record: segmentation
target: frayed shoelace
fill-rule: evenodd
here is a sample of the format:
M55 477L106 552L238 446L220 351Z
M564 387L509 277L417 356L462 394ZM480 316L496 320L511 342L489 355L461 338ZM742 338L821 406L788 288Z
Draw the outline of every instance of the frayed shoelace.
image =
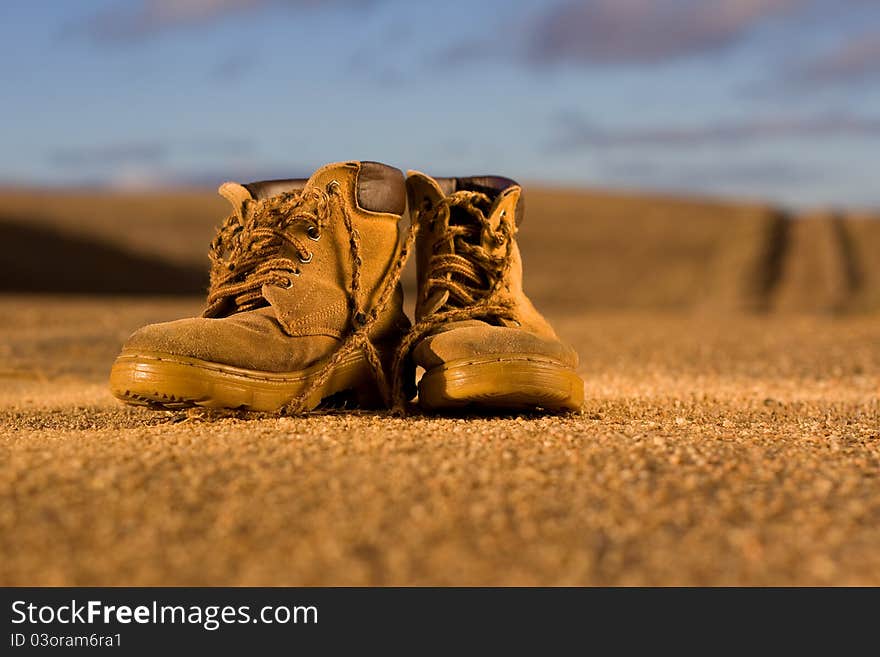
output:
M513 304L502 296L501 291L512 265L513 238L516 230L513 216L502 215L500 225L494 230L486 214L491 202L487 195L479 192L459 191L446 196L436 207L418 212L413 222L417 231L424 224L439 220L445 221L448 228L443 240L452 245L453 253L434 254L429 263L429 271L423 298L436 291L447 291L447 301L412 327L397 348L392 365L393 399L393 410L400 415L406 412L406 399L403 374L414 347L421 339L446 323L474 319L501 318L515 320ZM498 256L476 243L483 234L497 247L504 246L504 252ZM454 207L464 211L469 219L465 223L449 224Z
M243 220L234 213L222 224L210 246L211 273L205 317L220 317L265 306L267 302L262 296L261 289L264 284L287 286L291 284L291 277L300 275L299 264L293 259L281 255L282 247L290 245L301 265L310 261L311 255L302 238L295 234L296 226L303 226L308 234L319 234L329 218L330 195L320 190L311 189L301 193L289 193L265 200L257 201L245 210Z
M324 191L312 188L302 192L284 194L257 202L253 208L246 208L244 222L234 214L225 221L211 245L210 255L212 263L211 280L205 317L220 317L268 305L261 292L263 284L289 286L291 276L299 276L299 265L309 262L312 256L302 238L291 233L298 224L308 231L317 231L326 226L333 212L340 214L349 238L352 275L348 287L351 329L338 348L301 393L282 410L293 415L303 412L311 395L326 382L338 365L355 351L361 350L369 363L386 406L392 406L392 387L388 382L376 347L370 339L369 332L390 301L415 240L415 225L411 227L396 260L387 277L376 302L371 308L365 308L361 284L362 262L360 236L342 202L339 183L333 180ZM284 245L292 246L298 261L280 254Z

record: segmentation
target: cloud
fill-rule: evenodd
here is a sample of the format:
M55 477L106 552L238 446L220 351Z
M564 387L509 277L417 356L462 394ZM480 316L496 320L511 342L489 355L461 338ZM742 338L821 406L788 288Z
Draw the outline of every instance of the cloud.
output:
M253 151L253 145L249 140L221 138L222 139L196 139L177 141L172 144L161 141L148 141L67 147L51 150L47 155L48 161L60 169L106 169L124 166L141 167L162 165L176 156L192 152L196 152L203 156L234 159L247 154Z
M162 139L74 146L50 150L46 155L47 160L55 169L55 181L82 186L127 189L154 189L172 187L204 187L214 189L225 180L253 180L294 177L307 177L317 167L294 161L274 161L260 155L258 145L249 139L232 137L212 137L205 135L196 135L190 138L171 140Z
M652 191L677 195L700 195L714 197L732 197L740 201L751 199L758 201L769 199L788 205L803 206L827 203L831 200L828 195L834 186L843 184L850 173L816 163L808 164L796 161L757 158L750 160L680 161L670 162L668 158L640 158L627 160L604 160L598 163L591 180L592 184L627 190ZM859 199L848 197L849 203L871 205L877 201L870 196Z
M114 166L130 164L156 164L166 160L169 154L169 149L165 144L144 142L133 143L63 148L54 150L49 153L48 159L57 166L75 168L98 165L107 166Z
M770 161L700 164L677 164L671 167L667 161L662 163L640 160L609 163L603 166L603 173L612 181L641 186L686 190L714 190L737 187L776 188L782 186L806 184L817 179L821 172L792 162Z
M647 64L716 51L735 44L760 25L810 4L810 0L587 0L559 4L537 17L527 55L530 61L539 64L566 62L585 64Z
M741 89L751 95L767 97L813 84L880 77L880 33L869 34L852 43L853 25L877 25L879 7L875 0L555 0L529 13L503 12L496 15L492 29L481 29L477 35L466 33L425 57L426 68L458 69L471 64L501 61L519 67L526 64L539 74L560 66L584 69L622 67L649 74L654 66L701 60L721 64L712 57L736 50L762 55L771 78L752 82ZM848 41L837 50L813 60L809 58L818 36L842 33Z
M880 78L880 31L875 31L847 40L836 48L797 66L791 73L788 80L800 85L809 86L844 83Z
M748 117L736 120L710 122L696 125L674 126L661 125L626 129L604 127L573 113L563 113L554 120L560 134L549 146L557 152L574 151L586 148L685 148L707 146L732 146L772 140L793 138L880 137L880 117L860 116L842 112L807 116Z
M231 13L259 8L268 4L270 0L141 0L127 6L109 9L91 16L83 26L84 31L95 40L101 42L118 42L150 36L171 28L209 23Z
M239 80L248 76L251 72L257 68L258 63L258 59L253 49L248 49L247 51L237 50L221 58L212 69L210 77L214 80L221 82L231 82Z
M295 0L138 0L124 7L111 8L93 15L79 29L96 41L102 43L122 43L136 39L145 39L175 28L195 27L213 23L237 13L253 12L279 6L284 6L303 9L324 7L330 4L369 4L372 0Z

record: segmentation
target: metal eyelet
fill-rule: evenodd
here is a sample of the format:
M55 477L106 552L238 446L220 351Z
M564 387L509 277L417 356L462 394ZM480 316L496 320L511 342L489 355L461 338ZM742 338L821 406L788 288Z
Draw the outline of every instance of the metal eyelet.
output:
M317 226L310 225L307 230L307 237L311 240L316 242L320 240L321 233Z
M308 256L304 259L300 254L298 257L299 261L303 264L307 264L311 262L313 258L313 253L309 252Z
M285 289L289 289L292 287L293 283L292 279L288 277L285 277L281 282L280 288L281 287Z

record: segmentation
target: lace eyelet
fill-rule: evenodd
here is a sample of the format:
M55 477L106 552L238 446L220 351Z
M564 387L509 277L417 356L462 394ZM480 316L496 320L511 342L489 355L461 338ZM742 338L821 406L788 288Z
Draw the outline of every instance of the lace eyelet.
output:
M308 256L304 259L301 255L297 257L302 264L307 264L311 262L313 258L313 253L309 252Z
M291 278L287 277L281 281L281 283L280 287L285 288L283 289L288 289L292 288L293 282Z
M321 233L317 226L310 225L307 230L307 237L311 240L316 242L319 241L321 237Z

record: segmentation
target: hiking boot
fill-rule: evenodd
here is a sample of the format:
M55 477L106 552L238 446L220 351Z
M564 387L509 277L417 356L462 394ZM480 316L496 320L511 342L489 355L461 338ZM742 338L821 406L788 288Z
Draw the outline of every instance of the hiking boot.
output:
M522 190L514 181L495 176L435 179L418 172L410 171L407 180L410 213L419 230L415 245L418 286L416 325L401 344L396 364L400 369L408 355L426 371L418 386L419 405L430 410L478 409L567 411L580 409L583 402L583 383L576 372L578 357L574 350L561 342L548 323L527 298L522 287L522 263L515 235L523 214ZM403 405L399 394L396 406Z
M110 384L114 396L128 403L173 408L197 406L254 410L299 412L312 409L328 399L352 398L364 407L391 403L383 368L410 324L403 311L399 277L402 264L398 222L405 210L406 196L403 174L397 169L374 162L346 162L322 166L307 180L288 179L241 184L227 182L218 191L232 204L233 212L218 231L209 251L212 264L207 307L201 317L145 326L127 340L111 371Z

